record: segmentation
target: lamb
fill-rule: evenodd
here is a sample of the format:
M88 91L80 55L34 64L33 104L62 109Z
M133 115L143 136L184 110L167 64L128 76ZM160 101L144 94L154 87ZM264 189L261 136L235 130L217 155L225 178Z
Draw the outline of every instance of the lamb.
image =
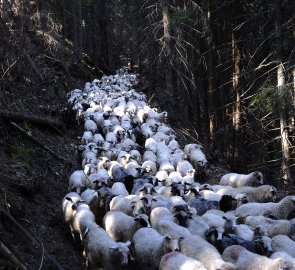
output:
M220 183L222 185L229 185L233 187L251 186L256 185L262 185L263 183L263 174L260 172L253 172L246 175L245 174L231 173L226 174L221 178Z
M295 210L295 196L287 196L284 198L279 202L277 203L270 202L268 203L251 203L240 205L235 211L236 216L245 217L252 215L252 216L263 215L266 211L270 212L275 216L280 219L287 219L288 215L294 210Z
M172 252L163 256L160 263L159 268L159 270L188 270L186 269L195 270L207 270L202 263L194 259L184 255L182 253L178 252Z
M235 270L240 269L231 263L225 262L215 247L210 244L205 240L199 236L195 235L191 235L184 238L180 243L180 251L185 255L195 259L200 262L209 270Z
M188 229L185 228L179 225L174 222L174 218L172 214L167 208L163 207L156 207L151 211L150 218L152 227L158 231L161 235L165 235L167 233L171 231L173 231L184 237L190 235L192 235L191 234Z
M129 247L131 244L130 240L124 243L120 242L115 242L106 232L106 231L97 225L94 224L87 229L86 236L86 243L85 250L87 261L87 266L97 267L98 263L102 265L103 269L108 270L120 270L128 266L128 261Z
M137 266L144 270L151 270L158 269L160 262L162 256L167 253L173 251L179 251L179 247L178 242L182 239L177 233L173 232L168 233L163 236L158 233L155 229L151 228L142 228L136 231L132 239L134 250L134 256Z
M148 220L148 216L144 214L141 214L135 217L132 217L127 215L120 211L109 211L105 216L103 220L104 227L107 233L111 236L114 241L120 241L124 242L128 240L132 240L132 238L135 232L142 227L151 227Z
M284 251L286 252L293 257L295 257L295 242L285 235L277 235L272 238L272 247L274 252L280 251Z
M264 256L259 255L251 252L244 248L244 247L237 245L232 245L234 246L227 247L224 251L222 255L223 259L227 261L235 264L238 270L277 270L284 269L284 262L280 259L270 259Z
M78 171L74 171L69 178L69 190L71 191L75 190L78 194L81 194L83 188L84 189L86 185L86 176L83 170L76 170Z

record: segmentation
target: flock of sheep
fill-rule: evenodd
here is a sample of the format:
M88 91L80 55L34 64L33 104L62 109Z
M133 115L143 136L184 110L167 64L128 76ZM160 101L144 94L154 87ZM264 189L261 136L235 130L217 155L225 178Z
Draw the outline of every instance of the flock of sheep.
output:
M259 172L252 172L247 175L232 173L224 175L221 179L219 185L199 184L194 175L207 172L208 164L201 145L197 144L187 144L182 150L177 141L174 130L166 124L167 114L149 106L143 93L136 92L133 88L137 81L135 74L129 74L123 67L114 76L104 76L99 80L86 83L84 90L75 89L68 94L68 103L75 110L77 121L84 123L84 133L81 140L82 162L82 169L72 173L69 179L69 193L63 198L62 207L65 221L69 226L74 238L78 236L83 244L87 268L92 269L102 268L108 270L126 269L131 262L137 269L164 270L254 270L295 269L295 220L287 220L288 216L295 208L295 196L287 196L280 201L276 195L277 191L275 187L263 184L263 175Z

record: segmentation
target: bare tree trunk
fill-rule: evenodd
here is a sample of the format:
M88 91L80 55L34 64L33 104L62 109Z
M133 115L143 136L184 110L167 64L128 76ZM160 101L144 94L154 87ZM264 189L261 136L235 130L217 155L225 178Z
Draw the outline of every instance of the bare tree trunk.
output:
M285 70L282 61L282 43L281 20L281 7L280 0L276 0L275 5L276 23L275 28L277 56L278 65L277 74L277 81L278 93L280 100L280 125L281 137L282 159L282 177L284 185L290 185L292 181L290 171L290 154L288 134L288 115L286 109L284 96L286 91L288 91L285 85Z
M214 96L213 92L214 86L214 75L213 54L213 48L214 50L213 41L213 37L211 29L208 29L207 45L208 47L208 60L207 58L208 64L208 101L209 121L209 128L210 136L212 139L215 131L215 110L216 110L214 102ZM209 27L210 26L211 28L211 14L210 1L208 1L208 13L207 11Z
M82 13L81 0L75 0L74 3L73 7L74 11L73 13L75 17L74 18L74 50L77 61L80 62L82 59L82 53L83 49L82 48L82 44L83 40L82 39L83 35L82 30Z
M237 37L235 32L233 29L232 36L232 47L233 65L232 84L234 96L234 103L232 115L233 123L233 160L235 164L235 162L239 156L239 136L241 128L241 96L239 87L240 79L240 72L241 56L240 49L237 42Z

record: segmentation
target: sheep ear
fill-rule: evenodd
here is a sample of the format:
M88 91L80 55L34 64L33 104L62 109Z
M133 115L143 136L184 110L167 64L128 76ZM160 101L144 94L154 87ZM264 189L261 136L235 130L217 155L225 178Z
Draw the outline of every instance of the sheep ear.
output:
M139 200L146 201L144 202L148 203L148 199L144 197L143 197Z
M140 191L140 192L145 190L145 187L141 187L138 191Z
M130 203L130 207L133 208L135 207L136 203L135 201L134 201Z
M109 249L114 250L118 250L120 248L116 246L111 246L113 247L109 247Z
M99 183L99 180L94 180L93 183Z
M67 200L73 203L72 198L68 197L66 197L66 201Z

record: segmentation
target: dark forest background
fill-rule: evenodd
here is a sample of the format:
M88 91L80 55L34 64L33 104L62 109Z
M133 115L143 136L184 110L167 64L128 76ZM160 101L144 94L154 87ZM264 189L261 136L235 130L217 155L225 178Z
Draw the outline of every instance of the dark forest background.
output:
M222 162L235 172L261 171L274 183L288 185L293 183L294 174L295 118L294 112L295 100L295 54L294 49L295 29L294 25L295 1L291 0L221 0L170 0L58 0L0 0L0 33L1 37L0 58L1 108L7 108L9 98L3 93L10 93L12 99L16 89L34 94L49 85L54 89L56 99L76 87L73 82L75 78L85 82L105 74L112 74L119 67L128 63L132 71L140 73L142 90L146 93L150 100L169 113L170 124L191 140L202 142L206 147L206 153L211 162Z

